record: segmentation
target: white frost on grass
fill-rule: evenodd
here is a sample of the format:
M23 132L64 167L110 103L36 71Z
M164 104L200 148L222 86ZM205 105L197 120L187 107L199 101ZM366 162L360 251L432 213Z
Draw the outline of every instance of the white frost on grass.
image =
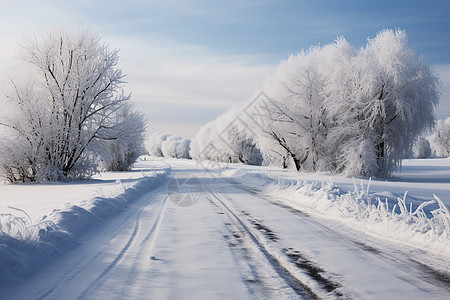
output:
M225 172L225 175L235 178L240 178L246 184L257 187L262 187L263 192L273 195L290 205L308 213L341 221L348 225L381 238L413 246L440 255L450 257L450 211L436 195L432 201L426 201L414 208L412 204L408 204L406 200L406 191L403 198L397 198L397 204L390 204L387 198L382 198L370 193L370 186L356 185L354 191L343 191L330 182L324 183L290 180L281 180L277 177L263 172L239 169Z
M38 265L48 260L53 256L64 252L76 245L79 238L102 220L116 214L144 194L162 185L167 174L167 170L152 172L130 185L123 185L118 181L121 191L114 196L108 197L94 197L86 199L77 204L68 204L63 208L53 210L48 216L44 216L41 221L34 223L28 214L23 210L10 207L10 213L0 214L0 286L25 276ZM11 211L15 211L14 215Z
M7 206L10 210L18 212L19 216L15 215L11 213L4 213L0 214L0 235L6 234L13 238L21 240L34 240L38 237L38 233L41 228L51 227L55 224L49 220L43 220L35 224L33 222L30 216L23 210L15 207Z

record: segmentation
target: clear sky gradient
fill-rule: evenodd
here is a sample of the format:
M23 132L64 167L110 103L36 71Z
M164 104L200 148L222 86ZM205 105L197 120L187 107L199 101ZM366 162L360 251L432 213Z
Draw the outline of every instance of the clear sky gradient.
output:
M364 46L368 38L375 36L378 31L387 28L399 28L406 29L411 47L429 63L440 75L443 82L441 104L437 111L438 118L450 117L450 1L419 1L411 0L391 1L347 0L307 1L245 0L223 1L178 0L174 1L112 1L96 0L60 1L56 0L38 1L0 1L0 79L6 79L17 62L13 61L15 44L24 36L28 36L62 24L72 27L88 26L96 29L111 47L121 49L120 65L127 75L127 91L132 92L135 103L148 117L150 131L170 132L192 138L203 123L212 120L232 106L250 100L259 90L263 81L272 73L279 61L312 45L331 43L337 36L343 36L356 48Z

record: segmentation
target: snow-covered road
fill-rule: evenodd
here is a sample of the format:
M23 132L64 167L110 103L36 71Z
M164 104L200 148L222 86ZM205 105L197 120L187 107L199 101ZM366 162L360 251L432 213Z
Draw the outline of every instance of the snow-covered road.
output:
M21 283L0 292L0 299L262 299L335 298L372 299L448 299L450 295L450 278L445 274L432 267L441 263L438 258L431 258L419 250L386 242L349 228L336 221L322 219L285 205L281 199L269 197L237 180L212 175L189 161L170 161L172 171L166 184L135 201L125 210L84 236L79 246L46 266Z

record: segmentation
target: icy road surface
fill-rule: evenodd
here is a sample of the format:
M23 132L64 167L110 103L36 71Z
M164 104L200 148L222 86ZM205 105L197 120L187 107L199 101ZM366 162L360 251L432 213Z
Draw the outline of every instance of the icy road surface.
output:
M415 249L378 240L361 232L346 227L340 223L314 217L284 205L282 200L270 198L236 180L211 175L191 162L170 160L172 171L166 184L135 201L125 210L86 235L77 247L46 266L21 283L0 292L0 299L313 299L319 298L372 299L450 299L450 279L447 274L434 269L432 265L449 264Z

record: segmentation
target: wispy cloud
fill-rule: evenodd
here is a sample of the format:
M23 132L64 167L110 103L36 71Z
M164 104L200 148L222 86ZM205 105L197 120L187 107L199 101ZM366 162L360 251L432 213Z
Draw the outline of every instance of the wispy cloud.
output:
M367 37L373 37L379 29L399 27L406 29L410 38L410 44L418 54L424 54L429 63L437 64L449 64L448 51L450 40L445 38L449 31L442 30L449 22L446 14L450 6L448 1L435 1L431 3L415 0L383 1L362 1L358 0L338 1L333 0L321 1L225 0L214 1L188 0L156 1L136 0L113 2L105 0L91 1L87 0L71 1L46 0L36 1L15 0L11 1L0 1L0 81L9 72L8 67L13 65L14 46L21 36L40 32L56 25L65 24L70 27L89 26L96 28L112 48L121 48L120 64L127 75L127 91L133 92L133 98L149 118L151 128L166 128L174 133L189 132L211 120L234 104L248 100L261 86L261 82L270 75L279 60L312 45L328 43L338 36L344 35L355 48L364 45ZM438 111L439 116L450 115L450 80L448 65L436 67L443 81L441 106Z
M193 136L198 128L206 122L212 120L235 104L249 99L274 67L255 56L233 55L213 52L205 46L180 42L176 37L154 34L146 34L126 27L127 21L139 18L138 7L147 12L152 8L181 15L208 15L218 4L208 5L200 10L200 3L190 6L182 1L170 4L162 4L158 2L134 1L125 5L114 6L108 1L91 2L85 1L63 4L49 0L25 5L12 5L2 2L0 6L0 32L2 39L0 46L0 80L4 80L15 64L15 46L22 37L37 34L54 26L65 24L70 27L77 27L85 25L91 25L98 30L103 37L103 41L110 44L111 48L120 48L120 65L126 74L127 85L126 91L130 92L139 109L145 113L150 123L149 130L163 130ZM119 33L115 31L115 23L127 30ZM153 22L150 18L144 16L145 22Z
M169 120L173 125L172 132L178 133L176 127L188 124L197 129L227 110L232 106L249 100L261 87L264 80L273 72L275 65L263 64L251 57L213 54L198 46L183 45L159 42L155 40L139 40L127 39L126 41L114 40L110 45L124 45L121 49L121 65L127 74L128 88L133 94L133 99L137 104L149 117L150 123L158 127ZM193 136L195 131L188 135Z

